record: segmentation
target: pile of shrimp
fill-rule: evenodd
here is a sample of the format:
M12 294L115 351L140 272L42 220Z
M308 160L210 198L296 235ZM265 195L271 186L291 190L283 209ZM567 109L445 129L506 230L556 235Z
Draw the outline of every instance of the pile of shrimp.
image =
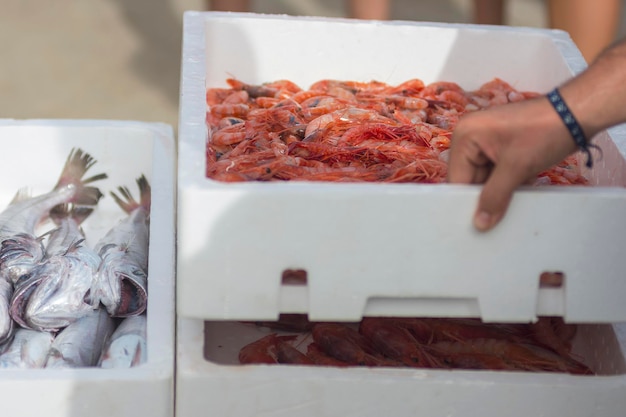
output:
M379 81L361 82L323 79L304 89L289 80L280 80L259 85L251 85L230 77L227 88L209 88L206 92L207 111L206 118L209 134L206 151L206 176L212 179L225 182L247 181L283 181L402 182L435 183L446 182L447 156L453 130L463 113L524 100L539 95L533 92L521 92L497 77L474 91L466 91L454 82L436 82L426 85L419 79L408 80L398 85L390 85ZM586 179L579 174L576 157L569 157L561 163L537 176L537 184L586 184Z
M592 371L571 353L571 343L576 331L576 326L564 323L559 317L543 317L533 324L486 324L477 319L421 318L365 318L357 324L310 322L302 315L283 315L277 322L258 322L253 325L268 327L275 330L266 336L243 347L238 355L240 364L290 364L346 367L351 366L489 370L513 371L557 372L581 375L593 375Z

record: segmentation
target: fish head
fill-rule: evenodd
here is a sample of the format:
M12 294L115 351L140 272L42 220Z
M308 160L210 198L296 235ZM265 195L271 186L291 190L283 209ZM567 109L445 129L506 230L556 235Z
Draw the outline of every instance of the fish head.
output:
M20 233L4 239L0 245L0 277L4 277L14 284L16 284L24 277L43 259L45 251L41 240L29 234L24 233Z
M31 328L46 331L55 331L68 325L94 308L86 301L92 284L94 269L85 263L77 262L73 257L61 256L48 259L36 272L40 275L40 281L29 297L24 310L24 318Z
M101 302L106 308L110 315L114 317L124 317L136 315L143 313L147 307L147 275L144 269L135 263L130 262L119 253L114 256L114 252L110 252L108 256L104 256L97 274L96 283L92 289L95 293L95 298Z

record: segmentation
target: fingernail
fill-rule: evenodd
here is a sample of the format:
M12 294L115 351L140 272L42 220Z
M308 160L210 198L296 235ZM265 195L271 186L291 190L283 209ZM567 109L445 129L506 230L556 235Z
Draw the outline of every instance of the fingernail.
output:
M477 212L474 218L474 226L479 230L484 230L488 229L491 225L492 219L492 217L490 213L483 211Z

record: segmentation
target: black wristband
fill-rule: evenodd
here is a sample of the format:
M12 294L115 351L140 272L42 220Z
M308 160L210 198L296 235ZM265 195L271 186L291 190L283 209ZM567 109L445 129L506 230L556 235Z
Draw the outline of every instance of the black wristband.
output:
M583 151L587 156L586 167L591 168L593 164L592 157L590 150L590 148L595 146L588 144L585 134L578 122L561 96L557 87L547 94L547 97L569 131L574 141L581 151Z

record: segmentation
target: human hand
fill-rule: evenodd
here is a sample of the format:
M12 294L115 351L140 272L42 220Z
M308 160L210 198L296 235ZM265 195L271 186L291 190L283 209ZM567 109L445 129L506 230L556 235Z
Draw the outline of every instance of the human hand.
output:
M488 231L500 222L507 210L515 189L519 186L533 179L540 172L560 162L568 155L576 150L576 146L564 124L545 96L524 101L500 106L486 110L469 113L463 116L456 127L452 136L448 170L448 182L476 184L484 183L473 219L474 227L480 231Z

